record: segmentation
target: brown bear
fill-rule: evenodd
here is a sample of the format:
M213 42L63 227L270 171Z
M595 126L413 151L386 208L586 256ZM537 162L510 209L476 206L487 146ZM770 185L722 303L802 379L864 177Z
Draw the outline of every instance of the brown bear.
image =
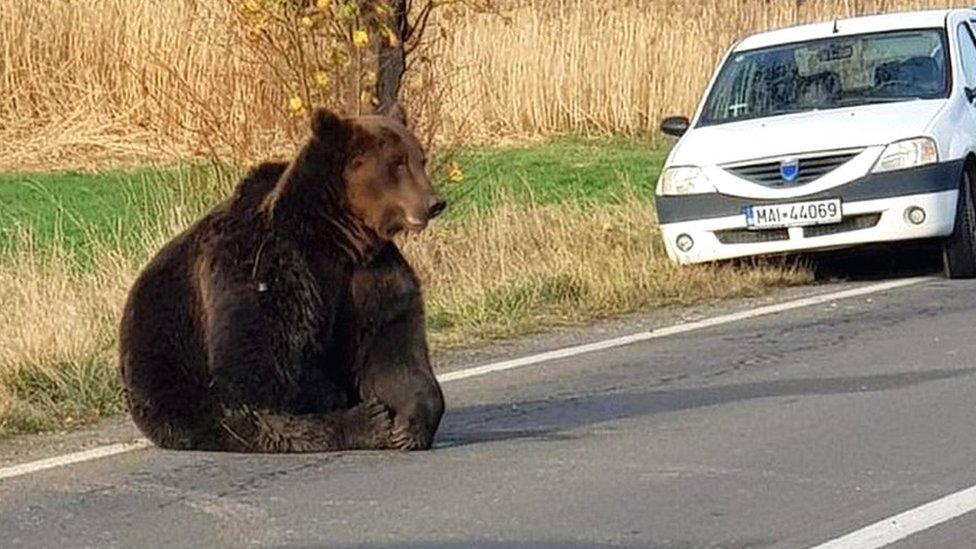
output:
M313 115L311 138L291 163L266 163L255 168L239 183L233 196L162 248L136 280L125 305L120 334L120 370L129 409L138 428L162 448L259 452L309 452L360 449L429 449L444 410L443 395L429 363L420 284L391 238L403 230L420 231L446 207L427 178L423 149L401 120L383 116L342 118L324 110Z

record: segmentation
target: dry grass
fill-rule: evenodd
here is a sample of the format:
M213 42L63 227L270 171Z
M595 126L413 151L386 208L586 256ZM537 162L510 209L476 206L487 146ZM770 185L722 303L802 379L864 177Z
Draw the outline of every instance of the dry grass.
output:
M174 172L177 182L164 181L172 189L151 195L134 192L125 198L136 203L147 201L147 211L140 217L134 215L111 227L88 223L67 211L58 217L52 234L42 235L26 223L9 227L0 250L0 325L5 327L0 333L0 435L67 428L121 412L123 403L116 372L117 329L127 290L148 258L174 235L198 218L214 200L215 194L225 195L231 180L225 172L193 169ZM145 174L146 184L164 183L162 175ZM84 243L69 236L71 226L86 236Z
M230 54L234 36L228 22L232 20L222 0L174 0L170 1L118 0L54 1L0 0L0 167L9 169L91 164L104 159L156 160L161 156L198 156L240 148L265 152L273 145L287 140L289 124L282 124L284 97L281 87L251 66L252 61Z
M127 289L148 256L189 221L186 209L160 203L154 220L141 227L127 227L127 231L141 231L140 253L133 255L120 234L96 245L90 260L81 264L68 243L61 239L40 244L27 229L19 230L0 257L0 321L4 328L0 333L0 435L67 427L120 412L123 406L115 368L117 352L116 331Z
M808 270L787 265L758 265L748 269L716 265L679 268L670 262L665 254L652 210L647 202L631 196L618 204L589 207L575 205L535 206L505 202L486 218L469 217L446 220L427 233L403 243L404 252L424 280L432 342L437 347L451 347L498 337L508 337L559 324L572 323L634 311L643 308L685 304L734 296L757 294L776 286L810 282Z
M612 206L532 206L504 203L488 216L443 220L422 236L403 241L404 251L425 282L431 341L437 349L523 333L547 325L578 322L646 307L760 293L772 287L809 281L809 273L802 269L772 266L744 269L722 266L678 268L667 261L658 242L655 222L647 204L634 198ZM173 208L174 204L161 202L154 222L140 229L145 234L139 251L133 255L130 244L101 244L86 267L79 265L64 242L37 246L27 234L0 259L0 352L0 435L64 427L120 412L123 408L116 376L116 330L126 291L142 263L170 236L188 223L199 207Z
M124 286L134 272L132 263L107 250L99 255L99 268L92 272L82 272L72 269L63 250L49 250L43 253L26 247L23 252L0 263L0 299L5 305L0 311L0 320L5 328L0 335L0 434L67 426L119 411L121 405L112 363L115 355L114 330L124 293Z
M225 0L96 0L72 1L0 0L0 169L91 164L106 159L144 160L162 155L186 156L233 152L253 158L290 146L295 124L286 115L286 86L245 54L234 53ZM439 83L435 96L439 107L427 115L444 117L443 135L480 141L527 138L552 133L634 133L652 130L663 113L690 113L720 54L732 41L749 32L801 22L885 11L969 4L960 0L704 0L696 3L674 0L524 0L504 2L506 18L488 15L443 17L438 21L446 36L431 53L440 61L433 74L420 75L425 91Z
M749 33L801 23L898 10L968 6L970 2L918 0L706 0L691 2L680 0L527 0L515 3L508 19L476 15L453 27L448 40L441 44L457 73L451 76L451 89L444 113L464 113L449 123L449 130L468 131L470 136L484 142L498 136L528 136L559 133L628 134L654 131L662 116L692 113L716 63L733 42Z

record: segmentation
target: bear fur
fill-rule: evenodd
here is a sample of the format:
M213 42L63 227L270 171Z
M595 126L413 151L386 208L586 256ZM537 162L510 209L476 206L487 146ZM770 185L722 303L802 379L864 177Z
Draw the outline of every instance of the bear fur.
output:
M141 432L162 448L256 452L312 452L359 449L429 449L444 410L443 395L429 363L421 289L417 277L390 239L402 230L420 230L445 207L427 178L421 145L400 121L380 116L341 118L322 110L313 115L312 136L292 163L262 163L239 183L232 197L164 246L136 280L125 305L120 334L120 370L130 413Z

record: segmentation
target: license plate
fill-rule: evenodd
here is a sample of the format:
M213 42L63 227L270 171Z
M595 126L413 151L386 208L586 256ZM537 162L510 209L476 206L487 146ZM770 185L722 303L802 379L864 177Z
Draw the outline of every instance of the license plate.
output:
M840 198L816 201L770 205L754 205L743 207L748 229L763 229L793 227L839 223L842 219L841 202Z

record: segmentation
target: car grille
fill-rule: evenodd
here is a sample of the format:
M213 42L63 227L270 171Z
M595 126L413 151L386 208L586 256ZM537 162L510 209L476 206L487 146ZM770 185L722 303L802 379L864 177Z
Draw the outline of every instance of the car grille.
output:
M815 237L871 228L877 225L880 220L881 213L873 213L846 217L839 223L805 227L803 230L805 238Z
M785 181L780 174L780 161L766 162L725 166L725 170L739 177L765 186L776 187L787 185L802 185L818 179L834 170L857 156L862 151L847 151L824 155L801 157L797 160L799 166L797 180L790 182Z
M717 238L722 244L746 244L788 240L789 236L787 229L748 230L746 229L728 229L714 232Z

